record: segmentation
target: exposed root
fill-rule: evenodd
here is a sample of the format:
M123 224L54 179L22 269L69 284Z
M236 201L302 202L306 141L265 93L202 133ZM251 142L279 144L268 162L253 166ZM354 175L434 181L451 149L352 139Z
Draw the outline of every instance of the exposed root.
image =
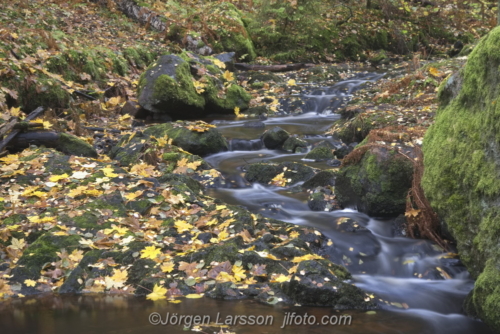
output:
M367 151L373 147L381 147L390 150L396 150L398 154L412 162L414 169L412 180L412 185L408 192L405 217L407 217L407 229L410 237L414 238L418 235L422 237L433 241L446 250L449 244L441 237L440 232L439 218L432 208L423 191L421 186L421 182L424 170L422 150L418 146L414 146L410 153L405 153L392 146L387 145L383 142L398 140L405 142L411 142L413 139L421 137L426 130L423 128L417 128L409 129L402 127L388 127L382 129L372 130L367 137L367 144L355 149L343 159L343 166L351 165L359 162Z

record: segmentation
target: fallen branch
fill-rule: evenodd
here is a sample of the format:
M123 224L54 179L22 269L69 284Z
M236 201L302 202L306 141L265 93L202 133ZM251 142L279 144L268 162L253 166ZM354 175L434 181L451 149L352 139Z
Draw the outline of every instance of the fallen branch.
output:
M2 152L9 142L21 132L21 130L19 129L13 129L6 138L3 139L0 143L0 152ZM38 107L38 108L31 112L24 120L25 121L29 121L34 119L40 115L44 110L44 108L42 107ZM11 130L18 122L19 124L19 120L15 120L17 121L12 125Z

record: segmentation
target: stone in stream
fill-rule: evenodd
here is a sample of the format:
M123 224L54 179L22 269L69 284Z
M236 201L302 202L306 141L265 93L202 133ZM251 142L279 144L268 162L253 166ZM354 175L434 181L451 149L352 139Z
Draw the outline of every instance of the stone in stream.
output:
M279 127L275 127L266 131L261 137L265 147L269 149L277 149L282 147L284 143L290 136L290 134L285 130Z
M336 194L338 199L343 207L355 207L361 212L365 213L370 216L381 217L394 217L405 212L406 208L406 200L408 192L412 184L413 168L412 162L402 155L397 153L396 149L374 146L368 148L365 153L360 153L359 159L353 159L350 164L345 162L338 172L336 179Z
M315 175L315 169L305 165L293 162L284 162L279 164L263 163L250 164L244 167L245 172L246 170L245 179L249 182L257 182L263 184L269 184L277 176L282 173L284 174L284 178L287 183L293 184L301 181L305 181L311 178Z
M215 57L204 57L185 52L179 55L165 55L161 57L142 74L138 86L138 99L141 107L152 113L153 119L160 117L174 119L190 119L204 117L210 114L233 114L236 107L242 110L247 109L251 97L243 88L224 76L225 71L217 66Z
M334 148L332 144L326 141L322 141L318 143L317 143L311 151L305 155L304 159L309 160L320 161L324 161L329 160L335 158L334 152Z
M308 144L306 141L299 138L295 135L293 135L288 138L283 144L283 150L290 153L301 153L305 150L306 152Z
M499 105L500 75L498 71L500 64L500 27L496 27L481 39L470 55L464 67L457 73L444 82L439 89L440 106L434 123L425 134L423 147L424 157L424 171L422 186L426 196L442 220L442 228L446 228L456 241L459 256L476 282L464 305L465 313L479 318L497 332L500 332L500 250L499 246L500 226L499 201L500 197L500 179L497 174L500 169L499 122Z
M341 210L342 208L338 202L334 193L333 192L331 187L318 187L312 191L308 198L308 204L309 208L313 211L328 211Z

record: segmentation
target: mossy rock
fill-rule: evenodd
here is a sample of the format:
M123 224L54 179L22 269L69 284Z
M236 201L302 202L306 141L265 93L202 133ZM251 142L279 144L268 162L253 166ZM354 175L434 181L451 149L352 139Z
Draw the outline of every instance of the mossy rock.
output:
M370 147L358 163L341 167L337 175L336 182L336 191L337 197L342 206L346 207L355 206L358 210L371 216L382 217L394 217L405 212L407 193L411 186L413 171L413 165L411 161L399 154L394 150L378 147Z
M224 84L223 71L213 64L214 58L197 56L186 53L178 55L163 55L142 74L138 86L138 98L140 106L151 113L156 117L160 115L168 116L172 119L190 119L202 117L211 114L226 114L233 113L236 106L241 110L247 109L251 96L240 86L234 83L225 87ZM196 88L193 80L197 81L201 86ZM192 72L192 68L199 68L196 73ZM199 71L207 73L198 75Z
M308 166L302 164L291 162L285 162L277 165L265 163L252 164L245 167L246 172L245 179L249 182L257 182L263 184L267 184L280 173L284 173L284 179L290 179L292 184L295 183L308 180L315 175L314 169Z
M220 11L224 13L223 17L219 15L214 16L215 22L212 23L217 26L218 40L211 41L215 52L235 52L238 58L245 55L244 60L249 61L253 60L256 56L256 52L252 41L247 31L244 23L242 19L242 13L231 3L223 2L221 3L216 3L210 8L206 9L210 11Z
M457 95L438 109L435 122L425 134L423 147L425 168L422 183L425 194L432 206L443 220L457 243L458 252L461 259L473 277L478 280L467 301L466 309L469 313L477 316L496 331L500 333L500 318L497 313L500 306L500 272L498 239L500 235L500 211L498 206L500 195L500 180L497 175L500 165L500 134L498 117L500 109L497 96L500 89L500 28L498 27L481 39L470 55L466 64L461 73L463 81Z
M287 152L294 153L298 153L302 151L303 150L307 150L308 143L304 140L301 139L294 136L289 136L291 137L287 138L283 144L283 149Z
M366 301L366 293L360 289L343 281L351 277L344 267L336 265L324 260L310 260L301 262L298 266L296 273L289 282L282 283L281 290L296 303L306 306L329 306L335 309L359 309L364 310L373 309L377 309L378 305L370 300ZM317 285L321 282L321 286Z
M317 187L335 186L335 179L337 174L335 171L331 170L326 170L318 173L313 177L307 181L302 185L302 188L307 189L313 189Z
M195 155L204 156L229 150L227 141L217 130L212 128L207 131L201 132L192 131L184 127L175 127L167 132L168 137L173 140L173 144Z
M61 251L61 249L65 249L70 252L79 247L79 241L82 237L78 235L62 236L55 236L50 233L45 233L27 248L23 253L12 272L11 282L17 282L22 283L26 279L36 279L40 277L40 272L44 264L56 261L58 257L56 253Z
M317 161L324 161L329 160L335 158L333 151L333 149L325 146L321 146L313 148L309 153L307 153L304 157L304 159L312 160Z
M263 142L265 147L269 149L274 149L281 148L286 140L290 137L289 133L285 130L279 127L275 127L270 129L265 132L264 133L261 138Z

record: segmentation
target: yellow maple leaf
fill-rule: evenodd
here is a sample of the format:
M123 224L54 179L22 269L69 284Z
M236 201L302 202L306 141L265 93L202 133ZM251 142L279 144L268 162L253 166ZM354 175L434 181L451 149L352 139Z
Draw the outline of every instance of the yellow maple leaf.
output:
M175 221L174 225L178 232L179 233L185 232L186 231L190 231L193 227L192 225L183 220L177 220L179 221Z
M234 278L235 276L236 281L240 281L246 279L246 276L244 268L241 266L239 266L233 265L232 269L233 273Z
M161 286L159 286L155 284L155 285L152 292L146 296L147 298L147 299L155 301L157 300L161 300L166 298L167 289Z
M217 59L213 59L212 62L217 66L222 69L225 69L226 67L225 63Z
M299 237L300 234L296 231L292 231L290 234L290 238L295 238Z
M417 217L419 215L420 211L419 209L413 209L406 211L405 214L406 217Z
M191 169L196 170L198 166L200 166L202 162L200 161L193 161L195 162L187 163L186 166L187 167Z
M54 175L49 178L49 181L54 182L58 182L60 180L68 178L69 176L68 174L64 173L65 174L58 175Z
M204 92L205 90L205 84L199 81L193 79L193 84L195 88L197 93L200 94Z
M119 96L118 96L110 98L106 103L106 106L109 107L114 107L121 103L121 97Z
M198 294L189 294L185 296L185 298L194 299L202 298L205 295L202 293Z
M174 263L170 261L171 262L167 262L160 266L160 270L161 268L162 272L164 272L168 273L174 270L175 265Z
M226 272L222 271L217 275L216 280L218 282L235 282L235 278L233 276Z
M273 282L277 282L279 283L286 282L290 281L290 277L282 274L281 274L273 280Z
M24 239L22 239L12 238L10 248L21 250L26 246L26 243Z
M438 68L430 67L428 71L429 71L430 74L436 77L440 77L444 74L437 69Z
M128 278L128 273L125 269L123 270L118 269L114 269L112 279L117 282L125 282Z
M227 81L232 81L234 80L234 76L232 72L230 72L227 70L226 70L223 75L223 78Z
M221 231L218 235L218 239L220 240L224 240L228 238L229 234L226 230Z
M134 199L142 195L144 191L143 190L139 190L133 193L129 193L125 194L125 196L124 197L129 201Z
M21 114L20 107L14 107L10 108L9 112L12 116L17 117L19 117Z
M240 108L239 107L235 107L234 110L235 115L238 117L240 116Z
M39 224L55 222L56 221L56 217L51 217L49 216L41 218L40 216L31 216L27 219L32 223L41 223Z
M103 172L106 177L116 177L119 175L113 172L113 168L110 166L106 166L108 167L102 168L102 170Z
M36 281L30 279L26 279L24 282L25 285L29 287L34 287L36 285Z
M141 258L148 258L153 260L157 258L161 253L161 249L154 246L149 246L142 250L141 251Z
M296 85L296 80L292 79L288 80L287 84L290 86L292 86Z
M309 260L320 259L324 259L320 256L315 254L309 254L302 256L298 257L294 257L291 262L296 263Z
M279 187L283 187L286 186L287 181L285 178L285 177L284 173L281 173L277 175L268 183Z
M68 196L74 198L83 194L88 188L88 186L79 186L75 188L70 190L67 195Z

